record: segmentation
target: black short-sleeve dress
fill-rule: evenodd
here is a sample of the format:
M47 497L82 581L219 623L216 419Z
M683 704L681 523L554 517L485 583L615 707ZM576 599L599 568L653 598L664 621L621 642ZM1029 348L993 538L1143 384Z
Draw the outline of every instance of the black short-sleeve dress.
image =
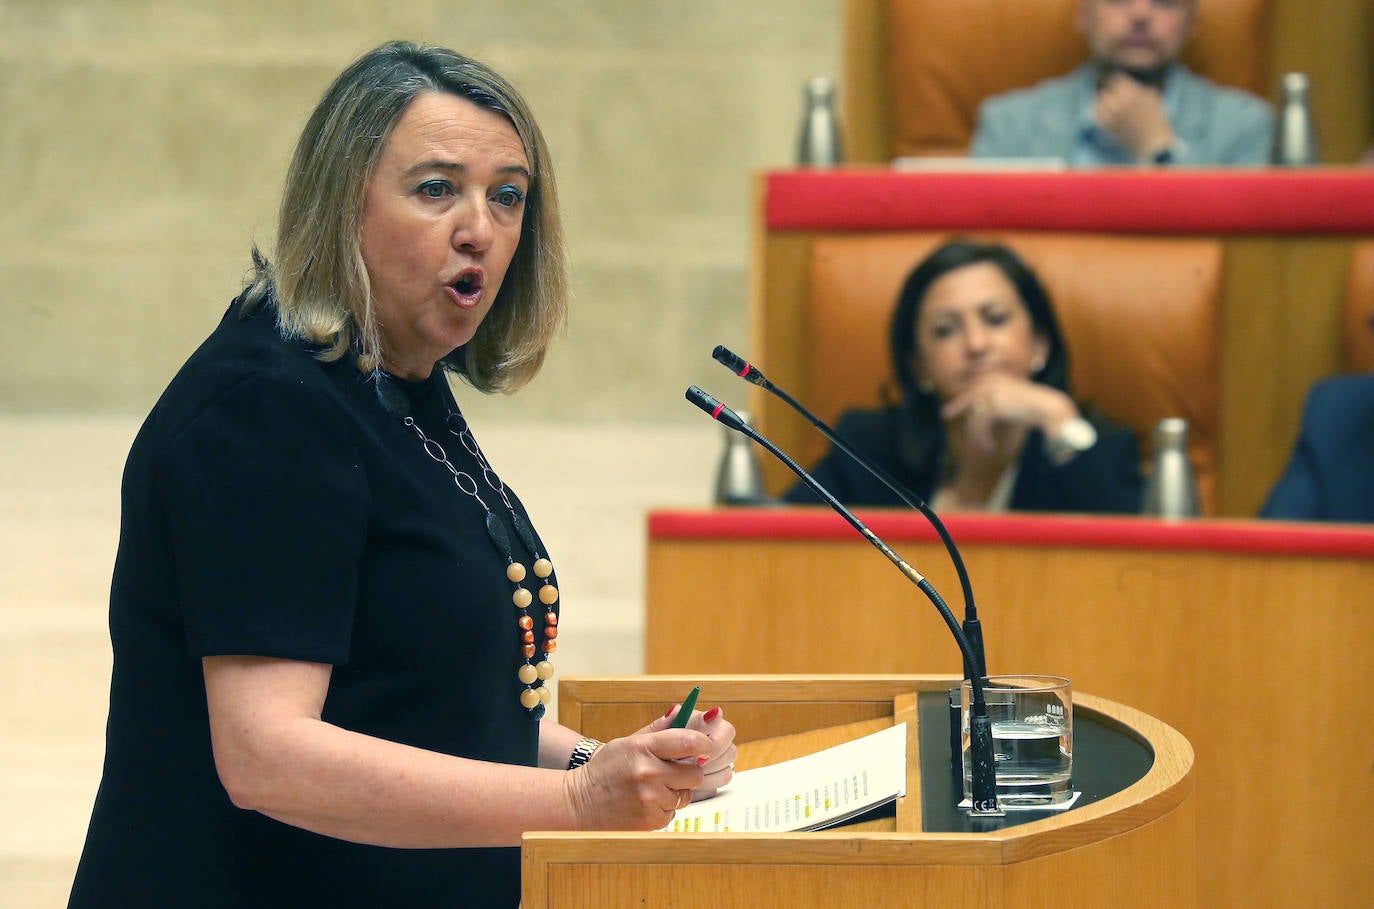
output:
M375 378L359 372L351 358L322 364L305 345L281 338L270 304L245 317L237 300L212 335L183 367L143 424L129 455L123 479L121 532L111 594L110 625L114 658L104 771L70 901L72 907L516 906L519 895L519 849L402 850L355 844L307 832L232 805L218 779L212 758L201 657L217 655L258 655L332 664L323 719L343 728L443 753L526 766L537 764L538 721L519 704L520 635L504 565L486 532L483 509L379 400ZM454 465L483 482L477 460L447 431L448 391L437 381L395 384L425 434L440 441ZM500 514L507 506L483 484L484 500ZM525 545L511 532L515 558L531 564ZM511 492L510 503L529 521Z

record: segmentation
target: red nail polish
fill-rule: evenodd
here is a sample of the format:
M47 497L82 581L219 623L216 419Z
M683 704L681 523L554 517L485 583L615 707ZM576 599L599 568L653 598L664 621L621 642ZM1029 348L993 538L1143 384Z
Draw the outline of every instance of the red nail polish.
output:
M678 705L675 704L667 710L663 716L666 718L670 716Z
M718 706L713 707L704 714L703 719L706 723L712 721L720 715L722 709Z

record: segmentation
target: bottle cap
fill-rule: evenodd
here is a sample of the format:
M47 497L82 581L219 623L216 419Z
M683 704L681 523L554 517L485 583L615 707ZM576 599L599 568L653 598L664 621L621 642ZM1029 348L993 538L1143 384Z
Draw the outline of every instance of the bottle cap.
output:
M834 83L831 78L823 76L817 76L809 78L805 84L805 94L814 100L821 100L829 98L833 94Z
M1284 96L1289 97L1296 95L1303 95L1307 93L1309 86L1309 78L1305 73L1295 71L1284 74L1280 81L1280 89Z
M1189 426L1187 419L1176 417L1161 419L1155 428L1154 439L1157 448L1169 447L1174 448L1186 446L1188 438Z

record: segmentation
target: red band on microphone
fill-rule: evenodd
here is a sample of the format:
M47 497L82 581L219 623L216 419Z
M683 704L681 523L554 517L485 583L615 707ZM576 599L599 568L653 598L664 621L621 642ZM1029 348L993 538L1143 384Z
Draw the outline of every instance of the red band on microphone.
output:
M738 372L737 376L743 377L747 376L751 369L751 364L745 363L742 369Z
M718 420L720 414L726 406L723 404L718 404L711 413L712 419Z

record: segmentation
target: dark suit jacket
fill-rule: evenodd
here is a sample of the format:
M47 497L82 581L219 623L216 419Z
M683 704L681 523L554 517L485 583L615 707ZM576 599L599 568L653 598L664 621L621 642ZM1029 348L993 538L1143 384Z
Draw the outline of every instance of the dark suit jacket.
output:
M1138 443L1130 430L1100 418L1091 418L1098 433L1098 443L1063 465L1057 466L1044 454L1042 433L1031 431L1023 447L1009 507L1015 511L1101 513L1139 513L1142 486ZM933 473L914 473L905 469L898 459L899 412L895 409L850 411L843 415L835 430L843 439L924 500L930 500L937 480ZM845 505L905 507L900 499L839 449L832 448L813 470L813 476ZM787 502L815 503L820 500L800 482L783 497Z
M1322 520L1352 522L1374 522L1374 374L1340 376L1315 383L1310 391L1304 409L1301 432L1285 472L1271 492L1261 512L1261 517L1294 520Z

